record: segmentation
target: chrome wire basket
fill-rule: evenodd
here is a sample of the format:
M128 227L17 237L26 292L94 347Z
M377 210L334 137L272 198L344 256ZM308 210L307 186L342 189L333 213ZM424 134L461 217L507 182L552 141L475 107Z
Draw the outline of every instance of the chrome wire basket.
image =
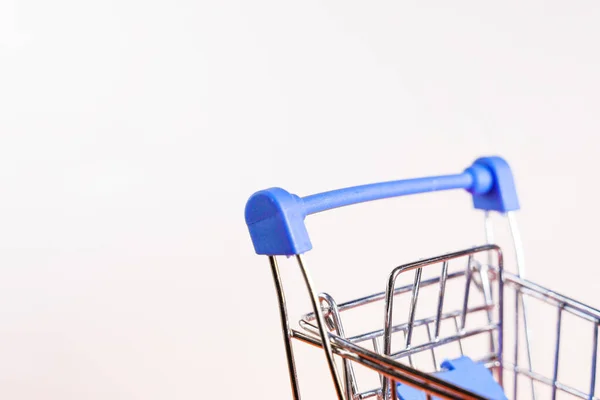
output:
M566 398L595 399L597 347L600 311L525 279L524 256L515 216L519 206L509 165L499 157L485 157L477 160L461 174L388 182L338 190L300 198L277 187L255 193L246 204L246 221L257 253L268 256L276 288L293 399L301 399L294 356L293 340L322 348L338 399L473 399ZM405 264L392 269L381 292L338 303L329 293L316 291L301 254L312 248L304 223L305 216L334 208L371 200L449 189L465 189L472 195L475 208L483 211L487 244ZM290 326L278 260L280 256L295 257L312 303L312 311L301 317L298 330ZM505 271L502 251L494 242L490 215L494 212L504 215L510 226L516 258L515 274ZM573 362L581 363L584 358L590 361L589 374L569 373ZM532 321L543 328L533 340ZM367 327L374 314L378 323ZM539 361L534 357L543 354Z

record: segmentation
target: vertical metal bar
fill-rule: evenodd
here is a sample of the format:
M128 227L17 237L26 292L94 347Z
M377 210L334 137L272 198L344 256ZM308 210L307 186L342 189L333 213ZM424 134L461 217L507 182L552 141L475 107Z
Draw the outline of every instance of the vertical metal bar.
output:
M513 399L517 399L518 385L518 369L517 369L519 365L518 361L519 339L519 308L521 292L520 288L518 288L515 293L515 315L514 330L515 337L514 348L514 359L513 363L514 367L514 384Z
M443 305L445 293L445 289L447 277L448 267L448 261L444 261L442 264L442 268L438 298L438 304L436 317L435 322L435 341L439 338L440 333L442 310L443 312Z
M415 272L415 278L413 287L408 320L406 340L405 345L407 349L410 345L412 340L412 335L414 326L415 314L418 297L422 272L422 268L418 268Z
M343 359L343 378L345 385L344 384L346 399L352 400L353 398L353 394L352 381L351 381L349 365L350 361L346 359Z
M594 331L593 344L592 357L591 380L589 395L588 399L591 400L594 398L596 381L597 356L598 344L598 327L599 321L594 321Z
M409 365L412 369L413 368L415 367L413 361L412 354L410 354L408 355ZM404 338L406 342L407 334L407 330L405 329L402 330L404 337Z
M380 354L381 352L381 350L377 336L376 338L375 336L372 340L374 351L375 353Z
M516 218L514 212L508 212L506 213L513 241L515 254L517 262L517 273L522 279L526 279L525 259L522 241Z
M354 394L358 392L358 389L355 376L353 367L350 360L344 359L344 366L347 376L346 384L347 394L347 399L350 400L354 397Z
M345 338L345 333L341 319L341 316L336 302L331 296L325 293L323 293L319 296L326 302L330 309L330 318L332 321L332 328L340 337ZM342 361L344 368L344 377L347 399L353 399L354 394L358 392L355 373L351 361L345 358Z
M315 315L316 315L318 324L319 332L329 368L334 384L338 399L343 400L345 399L342 385L337 370L334 359L328 332L326 327L319 300L313 288L312 282L307 270L304 266L301 255L296 255L297 261L303 275Z
M300 400L300 394L291 339L289 323L287 312L287 308L281 279L276 258L273 256L268 256L275 285L278 301L281 323L281 327L283 335L288 369L293 399L296 400Z
M391 349L392 323L393 311L394 289L396 279L401 270L396 268L390 275L388 279L388 283L386 289L385 305L384 336L383 351L384 355L391 355ZM410 345L414 321L415 313L421 277L422 269L418 268L415 272L415 280L413 286L411 302L409 314L409 320L407 329L405 332L405 342L406 348ZM395 389L396 383L393 379L391 381L384 376L382 388L384 399L389 399L391 394L396 399L396 393ZM413 366L411 357L409 354L409 360L411 367Z
M493 256L491 251L487 253L488 257L488 261L487 265L482 265L479 272L480 273L481 281L485 302L487 306L493 304L493 296L492 287L489 275L489 268L493 263ZM484 218L486 244L494 244L494 234L491 214L489 211L485 211ZM490 331L490 352L495 352L494 334ZM493 310L487 310L487 315L488 323L492 324L493 318Z
M508 212L506 213L513 242L513 246L515 253L517 265L517 272L519 277L526 280L526 273L524 252L520 233L514 212ZM526 301L524 297L521 297L523 318L523 324L525 335L525 341L527 353L528 370L531 374L533 371L532 352L531 347L532 336L528 322L528 310ZM532 396L532 400L536 400L535 384L534 379L530 377L530 381Z
M393 312L394 292L395 282L398 275L399 271L395 269L388 278L388 282L386 288L386 293L384 306L385 310L383 344L383 355L391 355L391 344L392 326ZM382 383L382 396L384 400L390 399L390 388L393 383L385 376L383 376Z
M372 340L374 351L375 353L379 354L381 353L381 349L379 345L379 342L377 337L374 337ZM383 375L381 374L379 374L380 380L380 382L383 386Z
M533 372L532 349L531 343L532 337L530 327L528 321L528 310L527 303L524 298L524 296L521 297L521 302L523 318L523 322L525 337L526 350L528 371L531 373ZM532 400L536 400L535 381L531 376L530 381L532 396Z
M485 232L486 244L494 244L494 233L491 212L486 210L484 213L484 224ZM494 259L493 255L490 250L487 254L488 261L488 265L493 265Z
M414 280L409 313L407 328L405 332L405 348L410 348L412 341L412 336L414 328L414 322L416 313L416 309L419 293L422 274L422 268L418 268L415 272L415 276ZM415 368L412 356L413 355L409 355L409 362L411 367Z
M461 314L461 330L465 329L468 306L469 295L473 272L471 266L473 256L469 255L467 264L466 279L466 284L464 294L463 306Z
M453 316L453 320L455 328L456 334L460 334L460 330L457 318ZM460 349L461 356L465 354L464 353L462 342L462 339L458 339L459 351Z
M562 313L564 305L562 304L558 307L557 326L556 337L555 354L554 361L553 374L552 385L553 383L552 392L552 400L556 400L557 388L558 371L559 363L560 343L561 333L561 329Z
M497 357L499 365L498 372L498 382L502 388L504 385L503 377L504 373L504 363L503 359L504 343L504 326L505 328L504 319L504 265L502 253L498 249L498 326L498 336Z
M432 359L434 366L434 370L436 371L438 370L438 366L435 354L435 346L431 348ZM430 324L429 323L425 323L426 328L429 342L432 342L432 337L431 333Z

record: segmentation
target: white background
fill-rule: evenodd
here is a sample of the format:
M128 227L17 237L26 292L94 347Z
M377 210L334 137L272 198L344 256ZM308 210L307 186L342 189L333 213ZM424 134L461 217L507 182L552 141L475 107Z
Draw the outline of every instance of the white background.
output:
M267 260L254 254L243 218L244 203L253 191L276 185L301 195L368 182L459 172L481 155L499 154L507 159L515 174L523 211L519 212L530 278L599 307L597 246L600 109L600 2L504 2L497 6L480 2L319 1L67 1L1 0L0 5L0 398L14 399L198 399L250 394L249 398L289 398L289 389L274 292ZM315 250L306 256L317 286L343 300L382 289L387 271L400 263L482 242L482 228L465 192L401 199L343 209L311 218L308 224ZM323 398L332 393L320 353L298 347L305 398ZM284 268L293 320L309 306L296 269Z

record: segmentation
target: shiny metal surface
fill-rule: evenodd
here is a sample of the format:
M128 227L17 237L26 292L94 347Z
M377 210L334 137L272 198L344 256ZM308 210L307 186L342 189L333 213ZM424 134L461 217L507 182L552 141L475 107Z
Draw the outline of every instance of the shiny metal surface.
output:
M472 267L472 263L473 257L470 255L467 262L466 273L465 287L463 301L463 306L461 314L461 322L460 329L464 331L466 324L466 320L468 308L468 304L471 285L473 272Z
M442 345L458 341L464 338L488 332L492 335L494 331L499 332L501 327L500 323L496 324L491 323L485 327L473 330L465 331L464 324L461 332L443 339L439 339L440 324L444 316L442 311L444 299L446 282L448 278L448 262L453 259L468 256L470 264L473 254L491 251L495 251L498 255L499 265L503 264L500 249L492 244L449 254L403 265L396 268L390 273L387 283L384 301L385 314L383 336L384 343L383 348L383 354L393 359L407 356L411 367L415 364L410 356L425 350L431 350L435 360L433 349ZM437 312L433 320L435 331L434 338L427 343L412 347L412 337L415 326L415 314L421 286L422 269L427 266L442 263L442 270L440 278L431 282L439 283ZM405 327L394 327L392 322L394 299L400 293L395 290L396 281L399 275L415 269L414 282L412 286L408 318ZM392 343L392 334L395 330L402 330L405 336L404 350L392 353L391 349ZM382 386L384 399L395 398L395 382L384 377ZM490 308L484 308L487 312L494 304L486 299L486 305ZM464 307L462 311L465 320L467 311ZM420 324L429 324L428 320L422 320ZM499 286L502 286L502 280L498 280ZM500 287L499 293L503 292ZM501 360L500 352L498 359Z
M383 337L385 332L383 328L378 330L370 331L366 333L348 337L348 339L354 343L358 343L376 338ZM420 319L413 320L413 328L416 328L420 326L432 324L435 319L434 315ZM393 325L390 329L391 333L404 332L407 330L409 323L407 322ZM481 305L476 307L470 307L465 311L469 314L487 310L493 307L493 305ZM443 321L447 319L456 319L461 313L461 311L456 310L443 313L441 319ZM302 326L308 323L301 319L300 324Z
M470 392L460 387L453 385L427 373L414 369L382 355L369 351L364 348L350 342L335 335L331 335L331 346L334 353L346 358L384 375L387 379L400 381L404 384L418 388L443 399L466 400L485 400L485 398L476 394ZM313 346L322 347L321 341L315 337L296 330L292 330L292 337ZM361 394L354 398L364 398Z
M269 259L277 295L280 315L281 325L284 341L284 346L286 354L287 364L292 392L292 398L295 400L300 400L300 395L293 351L291 340L291 329L290 329L286 303L283 287L276 257L270 256Z
M514 346L513 348L514 352L513 365L518 365L519 349L519 332L520 334L519 325L520 317L519 311L519 307L521 303L521 292L517 290L515 297L515 309L514 332ZM513 377L513 397L515 400L518 396L518 373L515 367Z
M377 293L338 304L338 310L341 312L347 311L352 309L380 301L385 299L386 291L382 291ZM397 287L394 291L394 296L413 291L413 284ZM431 279L421 281L421 288L437 284L440 280L439 276ZM460 272L453 272L449 274L447 280L463 277L464 272ZM310 321L315 319L314 312L309 312L302 317L303 320Z
M441 320L442 313L445 293L446 282L448 270L448 262L444 261L442 264L442 268L440 284L438 296L438 303L435 324L435 332L434 339L437 340L440 334Z
M557 392L557 388L556 384L558 381L559 357L560 353L561 333L561 325L563 308L561 304L558 308L557 327L556 333L555 350L554 359L553 374L552 383L553 381L552 390L552 400L556 399Z
M592 354L591 379L589 394L589 398L592 399L595 393L596 377L597 360L598 342L598 323L594 323L593 339Z
M524 251L519 228L518 227L516 216L514 212L507 212L506 214L513 242L513 248L515 253L516 261L517 273L522 279L526 279L526 273ZM532 334L528 320L528 309L527 300L521 295L523 321L523 325L525 336L526 352L529 371L533 372L532 348L531 344L532 340ZM536 392L533 378L530 382L532 400L536 400Z
M336 334L342 338L345 338L345 334L341 319L337 305L332 297L325 293L318 295L327 305L329 313L327 314L331 317L332 325L332 329ZM358 390L354 370L352 364L347 359L343 359L344 371L344 380L347 399L352 399Z
M482 289L486 303L487 304L493 304L493 296L490 272L490 269L494 262L492 251L487 253L488 259L487 264L481 265L479 271ZM486 244L494 244L494 233L491 215L489 211L485 211L484 216L484 220ZM496 345L493 335L490 335L489 341L490 351L494 353ZM493 318L491 311L488 311L488 323L492 322Z
M521 278L526 279L526 272L525 263L524 250L515 212L507 212L506 215L508 221L511 234L513 240L514 248L516 259L517 273Z
M327 293L316 295L310 278L301 258L297 258L314 309L298 322L304 332L289 328L283 289L275 258L270 259L277 292L288 366L294 399L299 399L299 395L291 339L322 348L327 360L338 398L351 400L368 399L396 399L396 382L418 388L431 396L447 399L478 399L483 397L438 379L431 373L439 370L439 350L453 344L458 347L458 352L486 365L515 400L522 397L536 399L535 384L548 386L552 399L559 398L561 392L582 399L598 399L595 395L600 310L594 308L525 279L522 249L516 251L519 266L514 274L504 270L502 253L499 246L490 244L413 262L394 268L387 277L385 291L338 303ZM590 324L593 334L589 387L579 389L560 380L561 348L567 339L563 339L564 312ZM527 311L530 306L555 308L557 317L554 346L551 372L545 375L534 369L531 361L532 347ZM350 336L346 335L343 320L344 313L382 302L384 319L382 328L365 329ZM447 310L448 281L463 280L457 284L463 291L456 308ZM433 300L431 315L416 315L425 288L436 291ZM490 344L486 351L474 354L464 347L464 342L479 336ZM362 369L376 374L378 385L361 391ZM407 315L394 324L394 305L398 297L403 297ZM414 275L412 284L396 287L397 277L413 270ZM521 246L514 216L509 216L515 247ZM343 369L343 380L338 377L334 357L342 357ZM486 216L486 238L493 241L492 223ZM505 319L506 295L511 295L510 318ZM425 278L423 271L439 271L439 277ZM432 361L433 369L421 363L422 354ZM532 387L519 388L518 382L525 378ZM512 343L505 342L505 329L510 329ZM512 348L507 358L503 355L506 346L510 344ZM476 258L480 255L488 258L482 263ZM458 271L449 270L451 265L461 267ZM357 368L361 368L361 374L354 373Z
M516 289L520 289L523 294L536 298L556 307L562 305L563 309L568 312L581 318L583 318L592 322L596 321L600 321L600 310L573 299L567 296L562 295L555 291L546 288L532 282L523 279L516 275L504 271L505 280L505 284Z
M302 273L312 306L313 310L317 317L318 328L320 337L323 347L330 372L335 388L339 400L343 400L345 399L343 387L339 376L337 370L330 343L328 339L329 335L321 308L320 301L315 291L314 292L312 281L300 255L296 255L296 259Z
M543 375L535 372L530 372L528 368L520 367L516 367L511 363L505 363L505 368L511 371L515 371L518 376L523 376L534 380L534 382L538 382L547 386L551 388L554 386L558 389L557 390L582 399L596 400L600 400L600 398L595 396L590 396L590 394L559 382L554 383L552 379L544 377ZM519 397L515 397L516 400Z

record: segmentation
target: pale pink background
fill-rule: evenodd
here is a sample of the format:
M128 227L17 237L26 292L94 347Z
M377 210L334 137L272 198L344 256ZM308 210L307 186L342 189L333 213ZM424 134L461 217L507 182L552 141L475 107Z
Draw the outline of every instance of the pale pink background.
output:
M600 107L600 4L594 1L572 2L432 2L425 6L392 1L138 1L0 1L0 397L4 399L196 399L249 394L249 398L288 398L289 392L273 286L265 258L254 255L243 219L244 202L253 191L277 185L301 195L368 182L461 171L480 155L502 154L514 168L523 209L520 214L530 278L600 307L597 250ZM483 230L466 194L457 192L354 207L309 219L315 250L306 257L317 287L345 299L382 289L387 271L401 262L481 243ZM298 349L305 398L321 399L333 394L320 353ZM309 306L296 269L284 270L293 320Z

